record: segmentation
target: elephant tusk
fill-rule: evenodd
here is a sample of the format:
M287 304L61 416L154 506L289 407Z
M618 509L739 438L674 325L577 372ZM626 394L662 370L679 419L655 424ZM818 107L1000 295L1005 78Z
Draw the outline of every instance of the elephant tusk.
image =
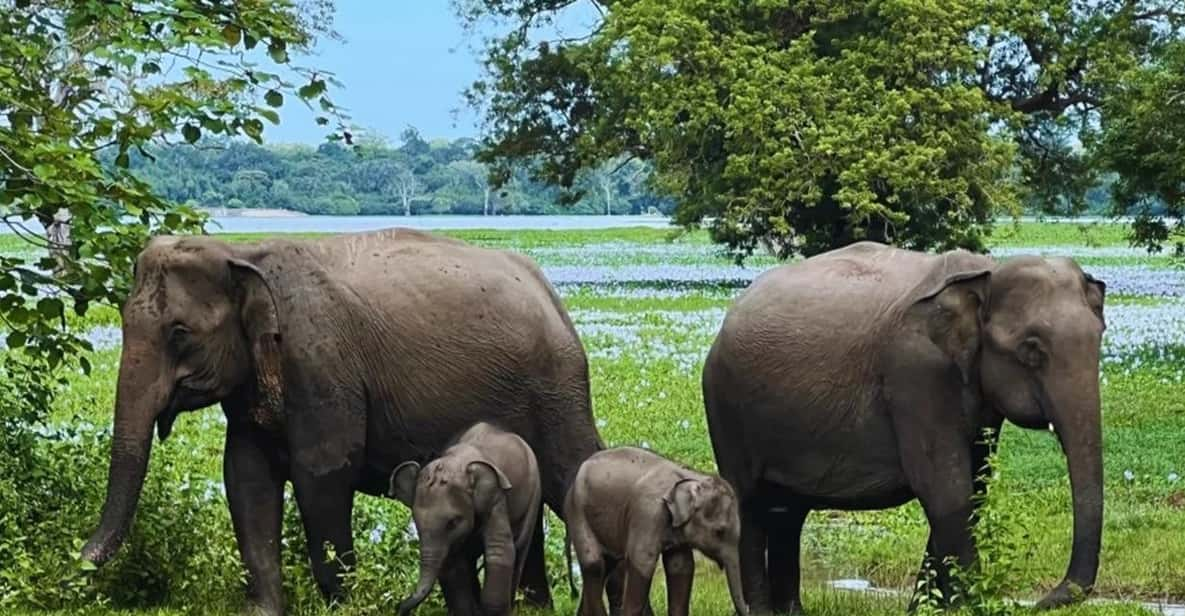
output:
M1050 433L1056 434L1056 430L1054 425L1051 421L1048 424L1048 429Z

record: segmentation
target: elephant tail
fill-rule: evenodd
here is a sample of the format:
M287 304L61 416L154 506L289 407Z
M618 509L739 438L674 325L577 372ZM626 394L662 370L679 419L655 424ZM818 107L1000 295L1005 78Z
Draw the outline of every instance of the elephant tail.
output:
M570 595L572 599L577 599L580 595L573 579L571 555L571 539L570 532L565 532L564 552L567 577L570 589Z

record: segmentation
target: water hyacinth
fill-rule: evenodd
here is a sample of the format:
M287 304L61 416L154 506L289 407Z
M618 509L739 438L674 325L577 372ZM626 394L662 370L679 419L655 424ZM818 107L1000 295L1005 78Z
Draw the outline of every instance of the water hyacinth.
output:
M1092 266L1083 267L1087 272L1106 283L1108 294L1133 295L1160 297L1185 297L1185 271L1122 265Z
M544 266L543 270L549 280L556 285L589 284L635 283L639 282L657 284L672 282L710 283L738 287L746 285L768 268L748 268L732 265L708 264L676 265L656 265L588 266Z
M1068 257L1077 259L1086 258L1136 258L1149 256L1149 252L1145 249L1122 246L1107 246L1089 247L1073 245L1049 246L999 247L990 250L991 256L1002 259L1030 255L1050 257Z

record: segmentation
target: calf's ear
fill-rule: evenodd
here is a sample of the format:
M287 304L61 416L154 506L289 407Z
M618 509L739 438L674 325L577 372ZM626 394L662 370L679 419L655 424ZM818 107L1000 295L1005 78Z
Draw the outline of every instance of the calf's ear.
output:
M415 489L421 467L416 461L408 461L397 466L391 475L388 496L399 500L409 507L413 506Z
M682 527L690 520L696 509L696 497L700 486L698 481L694 479L682 479L673 486L663 500L672 518L672 526L676 528Z

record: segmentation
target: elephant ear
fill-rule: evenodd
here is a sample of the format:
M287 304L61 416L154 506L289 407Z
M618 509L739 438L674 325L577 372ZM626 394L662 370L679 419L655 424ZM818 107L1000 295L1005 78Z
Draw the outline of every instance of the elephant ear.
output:
M677 482L663 498L664 503L671 516L673 528L681 528L690 520L696 509L696 499L699 489L699 483L696 479L685 478Z
M238 298L242 327L250 343L256 386L254 396L249 406L250 419L256 424L273 431L279 430L283 425L283 378L282 374L278 312L272 292L262 272L254 265L242 259L228 259Z
M420 464L414 461L409 461L401 464L395 468L390 477L388 496L398 500L409 507L413 506L416 485L421 468Z
M1086 296L1088 304L1102 323L1105 329L1106 323L1104 313L1104 306L1106 290L1106 286L1105 282L1092 276L1088 273L1084 273L1086 283Z
M964 385L971 383L975 363L980 347L983 325L988 319L991 274L990 270L972 270L949 275L917 301L913 307L923 321L923 330L929 338L958 368Z
M512 488L512 484L502 471L492 464L486 461L475 461L467 464L467 471L476 508L480 512L485 512L489 510L503 492Z

